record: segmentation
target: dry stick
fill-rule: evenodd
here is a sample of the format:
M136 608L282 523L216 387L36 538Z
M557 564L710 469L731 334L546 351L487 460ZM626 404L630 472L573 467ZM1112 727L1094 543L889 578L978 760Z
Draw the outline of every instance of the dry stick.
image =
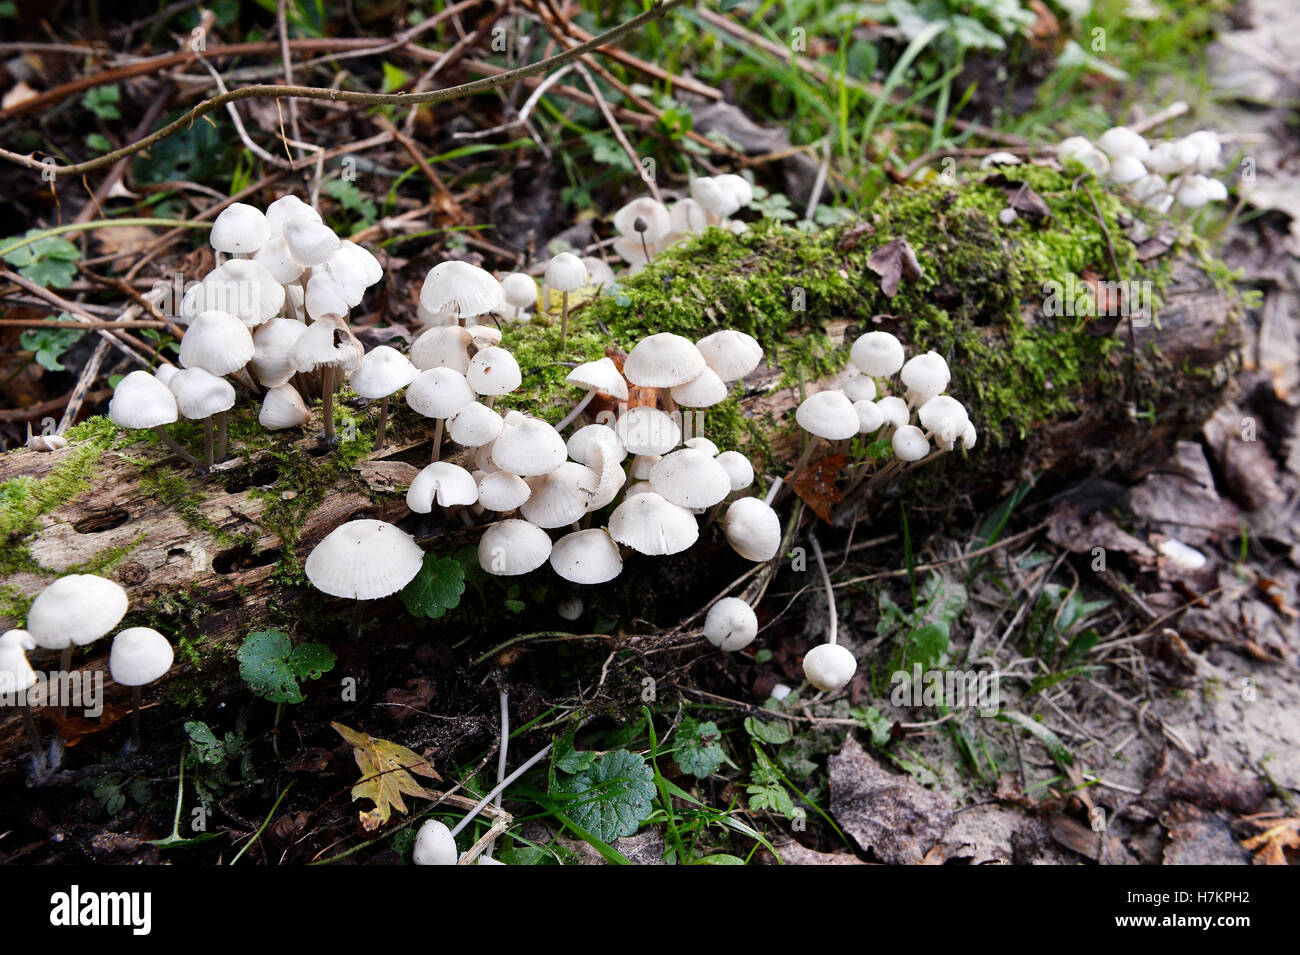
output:
M286 160L271 154L251 139L233 102L226 104L226 110L243 145L253 154L275 168L288 169L292 160ZM220 74L201 54L197 54L198 61L209 73L221 94L229 92ZM290 100L290 105L294 104L295 100ZM280 0L282 5L285 0Z
M81 324L93 323L97 320L83 311L79 306L9 270L0 268L0 278L10 281L70 315ZM124 332L115 333L105 328L96 332L106 340L144 368L148 369L151 364L150 360L133 346L137 346L145 352L154 352L150 347Z
M282 63L284 83L292 86L294 79L291 53L289 48L286 5L286 0L277 0L276 18L280 44L280 55ZM294 140L302 140L299 126L297 102L291 99L288 103L290 123L290 129ZM298 148L298 158L302 157L302 149Z
M498 126L478 131L453 133L453 139L462 140L476 140L507 132L514 127L525 125L542 96L574 67L570 63L547 77L533 89L515 118Z
M101 339L83 368L69 397L67 404L55 431L56 434L63 434L75 420L89 390L90 386L98 376L104 358L109 348L109 343Z
M829 626L829 634L826 643L833 644L837 642L838 629L837 620L837 612L832 583L824 561L821 547L815 534L810 529L809 537L822 581L825 589L828 604Z
M662 197L654 177L647 177L642 166L641 159L631 145L617 120L611 112L590 72L580 63L575 63L575 70L580 74L596 102L599 109L614 135L655 200L662 203ZM562 343L564 338L562 333Z
M129 162L124 158L112 168L96 190L91 195L91 201L83 207L73 221L79 223L88 222L96 213L125 173ZM172 94L172 89L169 83L150 104L145 113L131 134L131 139L136 139L148 133L161 115Z
M0 421L26 421L49 412L58 410L64 407L72 395L68 395L36 403L17 409L0 410ZM86 397L88 401L97 402L112 395L112 388L91 391Z
M377 113L374 117L375 123L383 130L390 133L393 137L413 159L420 170L431 183L438 194L450 198L450 192L442 179L429 163L416 142L408 135L399 129L385 116Z
M324 100L369 106L390 105L403 106L440 103L484 92L549 70L576 60L586 53L622 37L684 4L688 0L652 0L652 6L641 14L609 30L590 41L560 52L553 56L498 75L419 94L379 94L311 87L257 85L240 88L205 100L180 117L139 141L91 160L65 166L47 166L35 158L0 148L0 157L32 169L57 175L77 175L135 154L190 126L202 116L229 103L245 99L276 97Z
M511 774L499 782L496 787L482 798L450 831L453 837L466 827L470 821L500 793L552 751L553 744L548 744L527 760Z

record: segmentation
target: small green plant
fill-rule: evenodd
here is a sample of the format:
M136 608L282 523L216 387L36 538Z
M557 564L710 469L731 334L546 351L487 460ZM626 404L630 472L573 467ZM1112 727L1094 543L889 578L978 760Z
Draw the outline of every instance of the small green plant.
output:
M41 367L53 372L60 372L66 370L60 359L67 350L84 336L84 331L78 329L73 319L64 312L57 317L58 322L68 324L68 327L54 327L32 328L24 330L20 336L20 347L33 353L33 358Z
M79 785L90 790L98 810L110 816L115 816L125 808L129 800L138 806L145 806L152 798L152 788L148 780L128 773L114 772L98 778L80 780Z
M4 255L4 260L16 268L21 276L45 288L62 288L71 284L76 274L76 264L80 258L80 252L77 246L62 237L47 235L20 247ZM28 238L40 234L41 230L34 229L28 231L22 238ZM13 241L12 237L0 244L9 246Z
M253 779L252 753L246 737L246 715L242 710L237 719L235 728L220 737L203 721L187 721L183 727L191 744L184 758L184 764L191 774L191 783L202 804L207 808L231 789L246 787Z
M322 644L308 643L294 646L287 635L278 629L252 632L241 646L236 655L240 665L240 676L255 694L275 704L300 703L305 699L299 685L300 681L319 679L325 673L332 669L336 660L335 654Z
M90 88L81 98L81 105L90 111L99 118L107 121L120 119L121 115L118 105L120 101L120 91L117 85L107 85Z
M400 596L408 611L414 617L436 619L458 606L465 591L466 572L464 564L455 558L426 554L421 569L406 587L400 592Z

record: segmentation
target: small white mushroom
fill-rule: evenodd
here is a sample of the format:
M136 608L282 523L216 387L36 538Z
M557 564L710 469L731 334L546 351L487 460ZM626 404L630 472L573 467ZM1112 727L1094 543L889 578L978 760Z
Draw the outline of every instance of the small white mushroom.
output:
M719 649L728 652L738 651L752 643L758 633L758 621L753 608L745 601L735 597L724 597L716 602L708 611L703 628L704 635L710 644Z

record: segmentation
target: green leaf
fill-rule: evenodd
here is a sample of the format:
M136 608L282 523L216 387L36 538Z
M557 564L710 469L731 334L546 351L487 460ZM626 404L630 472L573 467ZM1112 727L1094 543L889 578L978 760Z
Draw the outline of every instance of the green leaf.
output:
M427 554L418 574L399 594L409 613L416 617L441 618L448 610L457 607L465 590L465 568L457 559Z
M1058 766L1063 770L1073 764L1072 755L1061 739L1053 731L1037 720L1021 712L1012 710L1004 710L998 713L997 719L1019 726L1029 732L1043 743Z
M22 332L19 339L20 347L34 353L34 360L42 367L50 371L57 372L66 370L60 360L65 351L84 336L84 332L75 327L76 323L66 313L60 315L58 321L73 324L73 328L59 328L49 327L28 329Z
M274 703L299 703L305 699L299 687L299 680L317 679L335 665L335 655L326 647L319 644L304 644L294 648L287 634L277 630L251 632L235 655L240 665L240 675L254 693Z
M4 257L5 261L16 267L22 276L47 288L69 286L76 274L75 263L80 259L80 251L77 246L59 236L46 236L14 250ZM23 237L29 237L43 230L31 229Z
M656 790L652 772L643 757L626 750L620 750L600 756L589 769L559 781L559 791L579 797L569 805L567 814L577 825L607 844L618 838L635 834L641 824L652 814Z
M887 718L883 717L875 707L854 707L849 709L849 715L859 723L862 727L870 732L873 745L881 747L887 744L891 738L891 723Z
M597 758L597 754L590 752L576 750L572 730L555 742L555 748L552 759L553 767L571 775L585 771L591 767Z
M101 119L108 120L116 120L122 118L117 104L120 100L120 90L115 84L90 88L81 98L81 104Z
M751 737L770 744L779 745L789 742L792 737L791 731L788 724L782 720L776 720L768 722L760 720L754 717L747 717L744 722L744 727Z
M398 67L387 61L382 61L381 66L383 79L382 86L382 92L387 94L403 88L408 80L407 74Z
M704 779L717 772L726 758L726 754L720 744L721 734L714 722L701 722L687 717L678 728L678 744L673 756L682 770L700 779Z
M949 646L949 628L946 623L937 622L925 624L910 631L900 648L895 670L908 668L919 663L925 671L938 667Z
M791 818L794 814L794 803L782 780L780 772L761 748L756 745L753 748L755 756L752 780L747 787L747 793L749 797L749 808L754 811L769 811Z
M377 208L374 202L363 194L353 182L336 179L325 183L322 188L324 192L337 200L344 210L354 215L360 224L371 225L377 217Z
M137 183L155 184L183 180L206 182L214 178L227 179L234 164L227 160L233 143L239 143L233 135L227 138L225 131L214 117L202 117L173 135L153 144L132 160L133 174ZM181 114L174 114L161 122L170 122Z

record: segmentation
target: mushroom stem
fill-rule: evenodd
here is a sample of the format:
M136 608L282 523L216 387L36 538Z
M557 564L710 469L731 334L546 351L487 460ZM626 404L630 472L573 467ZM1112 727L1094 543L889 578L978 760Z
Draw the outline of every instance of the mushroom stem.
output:
M217 439L216 460L223 461L227 459L228 445L228 411L221 411L217 417Z
M509 735L509 728L508 689L503 686L500 691L499 698L501 715L500 724L500 740L498 756L498 785L506 778ZM499 810L502 806L504 789L496 793L493 803ZM483 854L487 858L491 858L495 843L494 838L485 848Z
M561 345L563 345L567 337L568 311L568 291L562 292L562 315L561 338Z
M827 597L829 620L829 630L827 642L834 645L837 641L838 630L837 625L837 612L833 589L829 574L826 568L821 548L819 542L814 534L810 532L809 537Z
M597 393L596 389L592 389L587 392L586 396L582 398L564 418L554 426L556 431L560 432L575 420L591 402Z
M439 418L436 422L435 430L433 440L432 456L431 461L436 463L440 458L440 452L445 426L445 419Z
M640 238L647 265L651 262L651 256L646 238L646 230L642 229L639 233Z
M42 752L38 727L30 704L25 702L22 708L25 734L32 756L34 772L37 777L44 775L46 766L44 755Z
M814 435L809 435L809 440L801 455L790 472L792 479L797 479L799 474L809 462L818 442L818 438Z
M356 601L353 608L350 625L352 639L359 642L363 621L363 605L361 601Z
M132 686L132 704L131 731L127 746L127 752L137 752L141 745L141 725L142 689L140 685Z
M154 431L167 447L183 460L187 463L196 468L201 468L201 462L178 444L166 431L162 426L156 426Z
M213 421L211 416L203 419L204 441L204 472L211 471L214 463L214 436Z
M386 434L386 429L389 412L389 396L384 396L381 402L374 449L376 452L380 450L384 447Z
M768 506L772 506L773 502L779 493L783 485L783 478L777 477L773 482L769 489L765 498L765 502Z
M334 415L334 367L326 364L322 370L322 385L324 430L326 442L332 445L336 439Z

